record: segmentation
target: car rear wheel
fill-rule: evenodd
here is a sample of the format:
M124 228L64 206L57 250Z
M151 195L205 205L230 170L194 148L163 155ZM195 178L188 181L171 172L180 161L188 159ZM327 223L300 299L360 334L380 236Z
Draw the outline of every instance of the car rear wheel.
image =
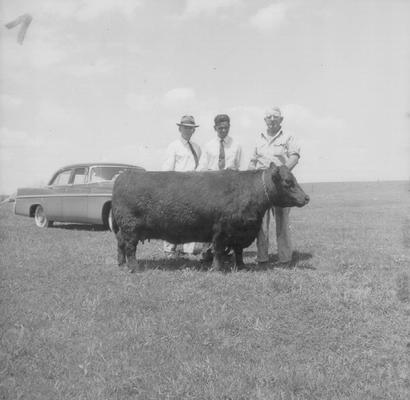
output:
M35 220L36 225L41 228L44 228L52 226L53 222L53 221L48 220L47 216L45 214L43 207L40 205L38 205L35 210L34 218Z
M107 223L107 224L110 231L113 231L113 219L112 210L111 206L108 214Z

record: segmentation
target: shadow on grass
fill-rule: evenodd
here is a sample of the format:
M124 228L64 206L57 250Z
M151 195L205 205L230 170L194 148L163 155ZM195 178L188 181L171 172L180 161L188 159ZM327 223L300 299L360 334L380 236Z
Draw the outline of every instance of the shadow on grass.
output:
M309 261L314 256L310 253L294 251L292 255L292 260L290 266L286 266L279 264L278 254L273 254L269 255L269 260L267 264L271 268L276 268L289 269L293 268L300 269L304 269L317 270ZM256 258L257 254L255 251L244 251L244 258Z
M199 256L181 256L170 259L165 258L145 259L140 259L138 260L141 267L145 270L163 270L172 271L188 269L205 272L211 270L212 262L204 262L199 259ZM271 255L267 264L261 267L255 261L245 262L245 265L239 271L247 271L260 272L275 269L305 269L316 270L316 268L306 261L312 259L312 254L307 253L293 252L292 261L289 265L283 265L279 263L277 255ZM224 260L223 271L227 273L237 271L233 268L234 262L234 256L226 256ZM253 252L244 252L244 258L255 258L257 253Z
M89 231L108 231L108 230L105 226L101 225L82 224L70 223L54 223L52 227L51 228L68 230Z
M199 260L192 259L182 256L172 259L163 258L149 259L140 259L139 264L145 269L152 269L174 271L178 270L189 269L199 271L207 271L211 269L211 263L203 262Z

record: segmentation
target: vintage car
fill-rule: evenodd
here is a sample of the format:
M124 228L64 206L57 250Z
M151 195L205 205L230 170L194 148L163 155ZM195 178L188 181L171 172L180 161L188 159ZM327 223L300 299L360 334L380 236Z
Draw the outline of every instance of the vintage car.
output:
M37 226L43 228L51 226L54 221L63 222L94 224L101 224L112 230L112 223L111 202L113 185L116 177L121 173L130 169L145 170L140 167L128 164L110 163L89 163L70 165L62 168L53 175L47 186L26 188L19 188L16 194L14 206L14 212L18 215L33 217Z

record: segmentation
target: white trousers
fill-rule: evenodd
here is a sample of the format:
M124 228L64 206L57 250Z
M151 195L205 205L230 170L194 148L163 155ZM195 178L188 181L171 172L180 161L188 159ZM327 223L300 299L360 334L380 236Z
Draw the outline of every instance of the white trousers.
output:
M196 242L191 242L189 243L184 243L182 246L182 252L188 254L196 254L200 252L202 247L200 243L197 244ZM164 241L163 244L164 252L170 253L178 251L177 250L177 245ZM179 247L180 249L180 245L178 245Z
M275 216L276 228L276 234L279 262L289 262L292 258L292 245L290 235L289 218L290 208L273 207L273 208L267 210L262 221L262 225L257 237L257 262L267 262L269 259L269 235L270 217L271 213Z

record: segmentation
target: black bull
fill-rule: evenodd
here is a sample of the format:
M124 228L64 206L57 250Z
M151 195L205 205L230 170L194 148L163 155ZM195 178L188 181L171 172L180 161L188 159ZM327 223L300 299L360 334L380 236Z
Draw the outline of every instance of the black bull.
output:
M162 239L175 244L191 242L212 242L214 250L213 269L221 269L222 253L227 246L231 247L235 254L235 266L240 267L243 263L242 251L254 241L260 228L265 211L274 205L282 207L303 206L309 202L309 198L304 192L288 168L272 166L265 170L235 171L230 170L220 171L188 172L149 172L127 171L120 175L115 182L112 200L113 224L118 243L118 262L120 266L126 263L131 272L139 269L135 255L138 242L147 239Z

